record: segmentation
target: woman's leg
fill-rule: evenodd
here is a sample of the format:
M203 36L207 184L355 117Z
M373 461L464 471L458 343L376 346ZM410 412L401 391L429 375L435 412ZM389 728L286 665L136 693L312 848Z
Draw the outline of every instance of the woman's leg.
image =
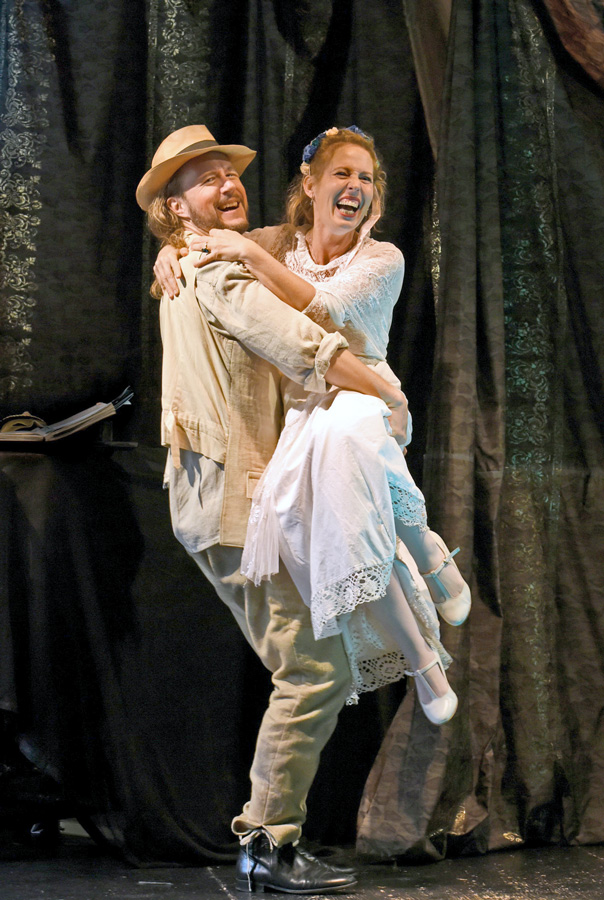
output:
M456 700L447 680L444 670L440 664L433 664L438 655L427 643L420 631L416 620L406 598L405 591L414 589L411 577L404 565L395 561L386 595L379 600L372 602L372 609L380 622L394 638L414 672L431 665L422 677L416 677L416 684L420 703L432 721L446 721L455 712ZM426 708L430 704L433 708L433 715L429 715Z
M471 604L470 590L441 538L435 533L417 526L406 525L399 520L395 520L396 533L406 546L425 580L434 603L445 620L453 625L462 624L467 617Z
M398 536L404 542L422 575L429 573L438 567L443 561L445 554L434 538L434 533L428 530L421 530L419 526L408 526L397 520L395 524ZM452 597L462 592L465 583L456 565L449 565L444 568L440 577Z

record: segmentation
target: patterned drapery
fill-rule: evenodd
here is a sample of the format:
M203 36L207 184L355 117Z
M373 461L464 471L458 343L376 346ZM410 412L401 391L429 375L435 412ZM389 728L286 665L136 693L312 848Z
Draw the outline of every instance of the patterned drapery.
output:
M421 470L422 425L429 387L434 314L422 228L433 171L402 6L399 2L350 0L77 0L1 0L0 193L2 283L0 297L0 416L28 409L50 421L134 386L134 405L114 418L114 437L139 442L133 451L114 450L112 466L106 466L89 445L76 466L61 453L18 463L2 454L0 520L16 538L0 547L0 641L11 634L18 654L3 653L0 669L0 709L19 718L8 731L27 729L27 755L54 774L97 836L134 862L200 861L233 857L230 818L246 798L254 736L268 690L267 677L224 609L171 534L166 493L161 488L165 451L158 447L160 348L156 304L147 296L153 251L133 194L158 142L173 128L202 120L221 141L247 143L260 151L245 177L254 225L274 224L282 215L285 184L299 165L302 146L325 127L356 122L374 134L390 178L390 198L381 234L405 249L408 276L394 326L406 339L392 343L392 359L417 401L416 441L409 465ZM401 693L401 685L347 711L325 755L309 801L308 836L334 841L353 841L356 810L368 771Z
M474 607L468 625L456 632L446 627L445 641L456 659L451 676L463 699L458 717L437 733L407 697L389 732L366 787L359 818L359 848L371 853L439 857L447 853L481 851L537 841L601 841L604 831L595 811L602 806L602 731L604 588L599 557L604 532L602 378L603 366L602 288L596 275L604 234L604 163L601 138L602 98L580 80L558 47L550 43L533 5L525 0L454 3L443 126L439 139L435 228L438 266L437 341L426 467L427 499L436 529L467 551L460 558L468 576L473 572Z
M602 11L596 0L457 0L451 24L444 97L437 96L443 72L418 67L424 99L431 98L430 136L438 150L436 201L431 212L433 162L411 54L421 52L433 9L445 47L447 1L349 0L4 0L0 3L0 415L28 409L50 420L134 385L136 406L115 423L140 445L112 460L8 462L2 472L3 516L16 516L12 544L2 544L0 596L0 623L20 623L19 648L32 642L37 691L26 697L32 673L20 669L27 654L0 669L0 706L35 707L27 752L59 777L69 796L83 803L93 830L133 862L204 861L231 855L230 816L247 791L247 768L267 683L233 624L174 541L161 488L163 453L158 447L160 346L155 305L148 296L152 252L133 193L156 145L172 128L202 120L220 140L247 143L260 151L246 178L254 226L280 219L284 189L308 140L330 125L357 123L373 134L389 175L389 198L381 236L398 244L406 255L406 280L391 332L390 357L410 399L416 435L407 460L418 479L427 441L425 484L431 524L456 544L476 601L467 627L444 630L461 704L454 722L438 731L415 709L411 690L392 723L365 788L359 820L359 848L372 854L430 858L539 841L602 841L604 799L602 715L603 574L599 562L604 534L604 345L601 278L604 225L602 94L592 67L569 59L545 10ZM366 697L358 708L344 712L309 799L308 835L324 841L350 841L364 781L403 690ZM62 717L54 685L69 686L69 717ZM88 752L73 753L74 728L83 739ZM431 278L437 288L436 329ZM11 603L28 615L13 618ZM66 654L63 623L73 650Z
M52 421L100 399L108 400L138 378L141 351L139 339L141 218L132 199L132 184L144 164L144 111L140 111L145 81L146 42L143 0L92 0L84 4L59 3L54 0L3 0L0 6L0 201L2 285L0 305L0 416L29 409Z

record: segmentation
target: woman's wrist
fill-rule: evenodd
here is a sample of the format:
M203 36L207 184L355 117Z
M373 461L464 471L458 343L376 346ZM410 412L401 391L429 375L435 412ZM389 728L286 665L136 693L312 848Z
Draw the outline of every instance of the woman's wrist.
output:
M381 398L389 408L393 409L408 405L407 404L407 398L403 391L390 385L387 385L387 389L381 392Z
M271 255L251 239L246 239L244 246L244 251L239 259L253 275L257 278L262 268L263 264L272 261Z

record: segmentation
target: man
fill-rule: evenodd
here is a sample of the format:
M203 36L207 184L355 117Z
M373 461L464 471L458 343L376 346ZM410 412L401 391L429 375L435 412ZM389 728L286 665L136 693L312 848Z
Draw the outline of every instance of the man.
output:
M325 391L328 384L376 395L401 408L405 397L350 354L340 334L330 334L266 290L239 264L216 262L197 269L192 252L181 261L182 281L177 298L162 297L160 313L164 357L162 376L162 443L170 448L167 467L173 531L233 613L246 638L272 674L273 690L260 728L251 773L251 797L231 827L242 843L237 869L237 888L248 891L266 887L296 893L318 893L352 886L356 881L353 871L331 867L296 848L306 811L306 797L316 771L322 749L330 736L350 685L350 672L340 636L314 641L309 611L300 598L284 566L272 581L255 587L239 574L252 492L277 443L281 421L279 382L282 372L311 391ZM205 126L186 126L165 138L137 189L138 204L148 212L149 228L161 239L177 242L208 233L214 227L247 230L247 198L239 177L256 154L244 146L218 144Z

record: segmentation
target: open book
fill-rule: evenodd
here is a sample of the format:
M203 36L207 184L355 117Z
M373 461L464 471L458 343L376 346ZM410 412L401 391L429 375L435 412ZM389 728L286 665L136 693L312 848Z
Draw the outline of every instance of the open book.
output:
M108 403L98 403L70 417L49 425L41 419L26 412L19 415L12 415L0 420L0 441L20 442L31 441L53 441L61 439L87 428L95 423L113 415L122 405L129 405L134 392L128 386L116 399Z

